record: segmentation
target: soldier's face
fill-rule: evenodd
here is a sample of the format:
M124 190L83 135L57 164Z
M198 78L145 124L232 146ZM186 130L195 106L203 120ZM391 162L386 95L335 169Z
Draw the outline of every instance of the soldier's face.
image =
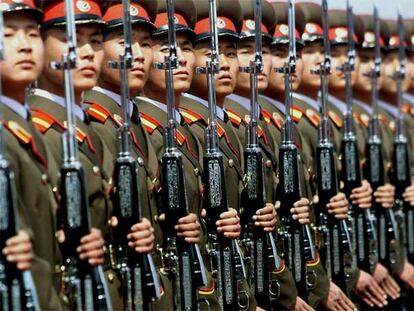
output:
M280 93L284 92L285 88L284 81L284 75L275 71L274 68L282 68L289 59L289 47L286 45L278 45L271 48L272 62L272 68L270 72L268 89L275 92ZM297 49L297 53L296 72L292 76L292 91L295 91L298 87L300 83L303 69L302 53L302 49Z
M337 69L341 66L347 61L347 55L348 49L347 45L342 44L338 45L333 45L331 48L331 56L332 64L331 62L332 68L331 75L329 75L329 89L332 91L339 90L343 90L345 87L345 73Z
M250 66L250 61L254 60L255 54L255 45L254 38L248 38L250 39L240 40L237 51L239 63L239 67L246 67ZM263 64L263 69L262 73L258 75L258 90L262 91L266 89L268 85L268 79L272 65L272 61L270 52L270 48L269 43L263 42L262 48ZM237 89L245 91L250 91L250 77L249 73L245 73L240 71L237 77Z
M381 92L392 94L397 94L397 86L396 81L392 79L393 76L399 68L399 62L398 51L392 51L386 52L382 60L383 64L382 78L381 83ZM402 85L403 92L404 91L408 90L409 84L410 82L409 75L406 75Z
M301 82L301 86L303 86L308 89L317 90L320 88L320 80L318 76L311 73L311 70L318 69L318 67L323 60L323 56L324 50L322 42L318 41L318 42L307 43L303 49L302 55L303 65L303 73Z
M1 79L5 93L18 89L23 89L38 78L42 70L43 64L43 56L44 50L38 24L30 14L13 12L15 13L8 13L4 15L4 61L0 62Z
M412 93L414 93L414 53L412 52L411 52L407 54L407 58L406 67L407 73L406 71L409 81L410 85L409 86L409 91Z
M177 44L178 68L173 71L173 79L175 94L180 94L189 90L193 78L195 67L195 59L192 42L190 40L188 35L183 33L177 33L177 38L176 36ZM161 38L153 37L153 63L161 63L165 61L165 56L169 56L168 40L167 36L162 36ZM146 86L153 91L166 91L165 71L151 67L148 82Z
M101 69L104 56L103 47L103 36L99 25L89 24L87 25L76 25L77 45L77 67L73 72L73 79L75 92L83 92L91 89L96 85ZM61 62L62 54L67 53L67 41L65 27L53 27L44 33L45 55L44 78L52 85L60 90L64 87L63 71L59 70L55 70L51 69L49 64L53 61Z
M146 27L135 25L132 30L132 42L133 64L128 76L128 82L131 94L137 94L142 90L148 78L149 72L153 57L151 33ZM103 84L108 86L112 90L118 93L120 92L120 85L121 83L118 69L111 69L107 64L111 61L119 62L119 55L124 54L124 38L123 29L121 28L111 32L105 36L103 45L104 51L104 60L100 80Z
M374 49L362 49L358 51L357 58L359 64L355 71L356 75L355 84L354 82L353 89L357 92L361 92L366 93L371 92L372 87L371 83L371 79L366 74L370 73L374 65L374 60L375 56L374 53Z
M230 94L235 90L237 75L239 71L239 64L237 56L237 46L235 40L225 37L219 39L219 46L220 68L219 73L215 75L215 85L217 97L224 97ZM196 61L196 67L206 67L206 61L210 60L211 55L210 44L209 40L204 40L196 44L194 49ZM207 98L207 82L206 75L200 74L195 74L191 87L196 93L205 98Z

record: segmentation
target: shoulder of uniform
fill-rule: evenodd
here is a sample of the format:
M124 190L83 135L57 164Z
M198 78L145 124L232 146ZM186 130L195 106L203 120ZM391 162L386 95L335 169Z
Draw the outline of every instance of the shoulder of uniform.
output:
M192 110L182 107L180 108L180 112L184 119L187 124L192 125L192 124L200 121L204 123L205 124L207 124L207 122L202 115L197 113Z
M353 114L353 118L356 122L356 123L360 124L361 122L361 116L360 112L356 111L354 111Z
M101 105L95 102L88 101L84 103L88 105L86 111L87 114L94 120L101 123L105 123L107 119L111 117L111 112L107 109Z
M333 122L338 128L342 128L343 124L343 119L337 113L332 110L329 110L328 114L330 118Z
M380 120L383 124L387 124L388 123L388 119L386 115L385 114L380 112L378 115L378 116L379 122Z
M414 116L414 107L411 107L410 109L410 113L413 118Z
M362 124L366 127L368 127L370 122L370 116L367 114L363 112L363 113L360 114L360 120Z
M18 141L24 144L29 144L31 141L32 137L33 136L24 129L16 122L12 121L8 121L4 123L5 128L14 136L18 139Z
M161 123L147 114L141 111L140 113L141 121L142 124L148 133L151 134L159 127L163 127Z
M265 122L267 123L271 123L275 124L278 129L280 130L283 124L283 119L279 112L274 111L272 115L268 110L267 110L263 108L262 107L261 112Z
M314 110L310 108L307 108L305 112L305 115L306 117L314 127L318 127L319 123L320 123L320 119L321 119L318 113Z
M238 126L243 122L243 118L237 113L233 110L228 108L226 108L226 111L229 119L233 125Z
M296 123L300 121L305 112L304 109L296 105L295 104L292 108L292 117L294 122Z
M405 102L404 102L402 106L402 111L405 113L409 113L411 108L411 105L409 103Z
M47 132L53 125L56 125L61 128L64 129L64 125L61 123L51 115L46 112L42 110L36 109L32 109L32 120L36 128L43 134Z

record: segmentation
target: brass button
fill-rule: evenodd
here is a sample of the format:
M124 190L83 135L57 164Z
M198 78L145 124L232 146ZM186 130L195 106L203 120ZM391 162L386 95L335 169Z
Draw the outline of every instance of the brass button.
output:
M115 278L115 277L113 272L109 272L108 275L108 279L110 283L114 283L113 282Z
M234 165L234 160L233 159L229 159L228 163L229 167L233 167Z
M386 167L387 170L390 170L392 167L392 163L391 162L387 162Z
M53 193L58 193L58 186L57 188L56 186L52 188Z
M138 157L137 161L140 166L143 166L144 164L144 160L140 157Z
M194 171L195 176L199 176L199 169L197 168L195 168Z
M48 184L49 180L48 176L46 175L48 174L42 174L41 178L42 182L44 185Z
M265 165L267 168L271 168L272 167L272 163L271 160L267 160L265 163Z
M93 173L97 176L98 176L100 172L100 168L97 166L93 166L92 171L93 169Z

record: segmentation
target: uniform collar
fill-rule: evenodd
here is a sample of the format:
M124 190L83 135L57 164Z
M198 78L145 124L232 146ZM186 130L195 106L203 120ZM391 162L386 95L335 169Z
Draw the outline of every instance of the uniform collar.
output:
M406 100L412 105L414 104L414 95L409 93L404 93L403 98Z
M265 95L260 94L259 97L263 98L273 105L275 107L284 115L285 115L285 109L286 109L284 104L279 101L276 100L269 97Z
M118 94L110 90L102 88L102 87L97 86L93 88L93 90L101 93L111 98L118 106L122 108L121 100L121 96ZM133 108L134 104L132 100L129 100L129 117L131 117L133 112Z
M345 102L334 96L330 94L328 94L328 101L337 108L338 108L339 112L340 110L342 114L345 115L347 110L347 106Z
M303 94L298 93L294 92L293 95L293 97L306 103L313 107L315 110L319 112L320 110L320 105L319 101L315 100L314 99Z
M367 104L366 103L356 99L353 99L354 103L363 109L370 115L372 115L373 111L372 107Z
M196 102L204 106L208 109L209 108L208 103L209 102L205 100L192 94L186 93L185 93L181 95ZM224 120L224 109L216 105L217 117L219 119L222 121Z
M66 109L66 101L64 97L57 95L45 90L37 88L34 92L34 95L46 98L54 102L60 106ZM72 108L74 113L76 117L77 117L83 122L84 122L85 114L83 109L79 106L73 103Z
M247 110L250 111L251 109L250 98L244 97L233 93L227 96L228 99L234 101L238 103L242 106Z
M157 101L153 99L148 98L149 100L147 102L158 108L163 111L167 114L168 113L167 109L167 105L163 103ZM181 115L177 109L176 110L175 116L176 118L176 122L179 124L181 124Z
M0 98L1 99L1 103L3 104L12 110L17 114L23 118L23 119L27 120L29 115L29 108L27 104L28 103L25 103L23 104L9 97L2 95Z
M387 102L380 100L378 100L378 105L389 113L394 117L397 117L398 115L398 108L394 106Z

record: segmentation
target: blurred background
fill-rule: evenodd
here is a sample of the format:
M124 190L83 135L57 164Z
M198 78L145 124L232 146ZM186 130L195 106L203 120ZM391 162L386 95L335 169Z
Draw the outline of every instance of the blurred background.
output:
M381 18L388 19L396 19L399 6L402 13L405 18L414 18L414 0L349 0L354 7L354 14L368 14L373 12L373 2L377 5ZM346 9L346 0L328 0L328 4L329 8L336 9ZM320 0L296 0L296 2L313 2L320 3ZM282 1L280 0L268 0L272 2Z

